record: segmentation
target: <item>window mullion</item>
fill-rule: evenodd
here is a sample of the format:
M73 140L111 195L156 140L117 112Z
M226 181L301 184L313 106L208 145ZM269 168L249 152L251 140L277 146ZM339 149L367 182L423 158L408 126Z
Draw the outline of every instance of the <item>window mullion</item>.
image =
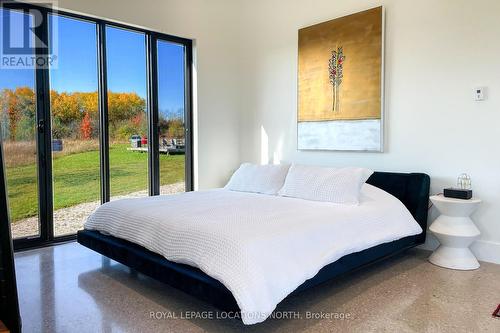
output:
M158 90L157 57L157 43L156 38L152 33L148 33L146 38L147 60L147 88L148 110L148 128L149 174L149 195L158 195L160 191L159 166L159 151L158 114Z
M98 89L99 111L99 125L100 129L99 133L100 147L100 173L101 195L101 202L104 203L110 201L110 188L109 165L109 147L108 112L108 99L107 76L106 41L106 26L104 22L98 22L97 27L97 39L98 61L98 72L99 76Z

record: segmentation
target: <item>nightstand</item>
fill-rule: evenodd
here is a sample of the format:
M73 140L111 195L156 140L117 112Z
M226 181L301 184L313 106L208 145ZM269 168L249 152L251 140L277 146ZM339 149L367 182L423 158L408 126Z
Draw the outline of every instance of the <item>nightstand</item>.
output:
M482 201L474 198L468 200L449 198L440 195L436 195L429 198L441 214L431 225L429 229L437 238L441 244L429 258L430 262L436 265L447 268L461 270L471 270L479 268L480 265L473 253L470 251L469 246L480 236L480 232L471 219L470 216L477 208Z

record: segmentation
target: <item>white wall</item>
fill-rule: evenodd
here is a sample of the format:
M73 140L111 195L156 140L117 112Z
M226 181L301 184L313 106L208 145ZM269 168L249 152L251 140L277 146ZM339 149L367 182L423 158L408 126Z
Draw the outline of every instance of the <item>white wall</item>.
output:
M359 0L259 0L242 3L245 27L241 48L243 68L241 133L240 146L242 160L260 162L275 159L311 164L339 166L352 165L369 167L380 171L427 172L432 178L432 193L441 192L443 187L453 185L458 174L466 172L472 176L474 194L485 201L474 217L482 233L481 240L475 244L474 250L481 259L500 262L500 82L499 1L437 0L391 0L381 1ZM299 28L384 4L386 11L386 124L384 153L313 152L296 151L297 71L297 32ZM475 86L488 86L488 100L475 103L471 97ZM430 240L428 247L436 245Z
M195 123L195 167L199 189L222 185L241 161L265 162L273 160L335 166L352 165L366 166L380 171L425 172L432 176L432 193L441 192L443 187L453 185L458 174L466 171L472 176L474 192L485 201L474 217L482 233L481 239L473 248L481 259L500 262L500 153L498 137L500 118L500 44L498 40L500 2L495 0L470 1L466 0L267 0L150 0L146 1L94 0L60 0L58 5L62 8L141 26L162 32L194 39L196 44L197 104ZM296 150L297 32L299 28L384 4L386 12L386 124L384 153L315 152L300 152ZM475 86L488 86L488 100L481 102L472 102L472 93ZM436 246L430 239L428 247Z
M178 0L158 0L136 1L110 0L59 0L58 5L62 9L125 23L195 40L196 73L197 79L196 87L195 128L195 184L200 188L208 188L217 186L224 182L239 162L238 142L239 138L238 125L239 118L238 105L240 91L235 83L237 66L237 33L238 20L234 14L239 12L235 2L224 0L192 0L188 1Z

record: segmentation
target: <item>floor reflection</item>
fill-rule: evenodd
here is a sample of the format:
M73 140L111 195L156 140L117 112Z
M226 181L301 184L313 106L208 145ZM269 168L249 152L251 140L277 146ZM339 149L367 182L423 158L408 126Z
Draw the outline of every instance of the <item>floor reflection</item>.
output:
M244 326L240 320L232 319L209 320L194 318L181 318L181 314L193 311L215 313L216 309L176 289L134 271L76 243L72 243L17 253L15 257L22 320L24 332L211 332L291 332L304 331L309 332L394 330L405 331L452 331L457 328L473 331L480 330L493 330L499 322L490 317L499 300L495 298L500 292L500 286L488 283L500 277L500 266L483 263L479 271L461 272L442 269L427 262L428 253L414 250L342 278L326 283L287 299L278 306L279 311L326 313L341 313L350 314L350 320L320 319L294 319L290 320L270 319L259 325ZM151 311L176 315L159 319L151 318Z

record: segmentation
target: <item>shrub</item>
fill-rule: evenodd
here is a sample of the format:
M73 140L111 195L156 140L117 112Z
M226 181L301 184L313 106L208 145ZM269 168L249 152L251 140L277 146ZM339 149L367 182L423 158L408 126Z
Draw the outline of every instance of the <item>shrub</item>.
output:
M85 140L90 140L92 136L92 127L90 115L88 112L85 112L85 115L82 120L80 127L81 138Z

